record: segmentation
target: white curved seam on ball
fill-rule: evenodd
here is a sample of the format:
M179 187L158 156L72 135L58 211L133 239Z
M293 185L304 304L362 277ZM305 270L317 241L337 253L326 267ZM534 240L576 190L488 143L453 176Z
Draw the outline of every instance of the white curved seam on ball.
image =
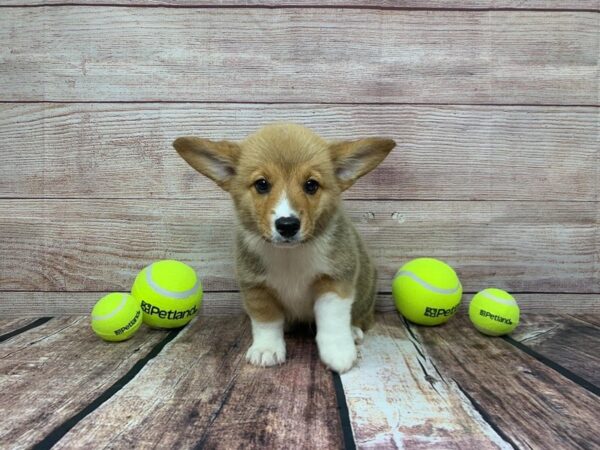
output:
M109 319L113 317L117 314L124 308L127 301L127 296L126 294L122 294L122 298L121 302L117 307L117 308L110 313L109 313L105 315L93 315L91 320L100 321Z
M164 288L160 286L153 280L152 275L152 270L153 264L148 268L146 277L148 283L154 291L164 296L175 299L185 299L196 293L199 288L199 280L197 279L194 287L188 290L180 292L171 291Z
M419 284L426 289L436 293L448 295L456 293L460 286L460 282L456 287L449 289L445 289L436 287L428 283L420 278L412 272L404 270L399 270L396 275L396 277L401 276L407 276Z
M495 296L489 292L483 291L480 294L489 300L502 304L510 306L515 306L517 302L513 299L505 299Z

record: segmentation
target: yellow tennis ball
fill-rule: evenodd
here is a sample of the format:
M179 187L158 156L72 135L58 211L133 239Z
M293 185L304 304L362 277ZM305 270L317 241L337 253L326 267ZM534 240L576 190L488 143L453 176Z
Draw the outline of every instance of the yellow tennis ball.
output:
M485 334L493 336L497 336L509 333L515 329L519 322L520 311L516 300L508 293L500 289L492 288L488 288L476 294L471 301L469 308L469 316L476 329Z
M142 313L139 302L133 297L126 293L111 293L100 299L95 305L91 313L91 326L93 331L101 338L108 341L122 341L128 339L135 333L142 323Z
M392 291L396 306L400 313L410 321L423 325L437 325L445 322L456 313L461 300L462 292L462 286L454 270L447 264L439 260L431 258L420 258L409 261L398 270L392 284Z
M140 301L143 314L143 320L147 325L157 328L175 328L184 326L193 318L200 308L203 293L201 284L194 270L184 263L173 260L161 260L148 266L141 271L136 278L132 288L132 295Z

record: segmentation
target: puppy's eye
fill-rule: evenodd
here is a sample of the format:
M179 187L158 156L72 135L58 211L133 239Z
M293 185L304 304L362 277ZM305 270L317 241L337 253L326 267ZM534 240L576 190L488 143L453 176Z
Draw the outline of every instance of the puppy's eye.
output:
M305 182L304 187L304 191L308 194L312 195L316 193L319 187L319 183L316 180L310 179Z
M259 194L267 194L270 190L271 186L269 182L266 179L262 178L255 181L254 186L256 190Z

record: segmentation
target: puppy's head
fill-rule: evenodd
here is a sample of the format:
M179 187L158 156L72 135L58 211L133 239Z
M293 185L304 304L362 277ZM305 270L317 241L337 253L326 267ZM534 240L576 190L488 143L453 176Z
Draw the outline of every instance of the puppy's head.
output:
M239 143L227 141L213 141L196 137L179 137L173 144L178 153L194 168L217 183L222 188L231 194L242 226L248 231L277 246L295 246L312 239L322 232L337 209L341 193L352 185L356 180L376 167L395 146L395 141L387 139L372 138L331 143L326 141L308 129L297 125L287 124L274 124L263 128Z

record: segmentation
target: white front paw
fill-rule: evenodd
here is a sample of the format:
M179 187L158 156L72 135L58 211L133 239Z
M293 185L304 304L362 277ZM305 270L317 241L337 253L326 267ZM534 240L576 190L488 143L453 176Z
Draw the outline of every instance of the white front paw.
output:
M317 332L317 343L321 360L332 370L341 373L346 372L352 368L357 358L357 352L352 333L346 336L332 335L320 335Z
M254 342L248 350L246 354L246 360L252 364L263 367L276 365L284 363L286 358L286 350L284 340L268 343L264 342L260 343Z

